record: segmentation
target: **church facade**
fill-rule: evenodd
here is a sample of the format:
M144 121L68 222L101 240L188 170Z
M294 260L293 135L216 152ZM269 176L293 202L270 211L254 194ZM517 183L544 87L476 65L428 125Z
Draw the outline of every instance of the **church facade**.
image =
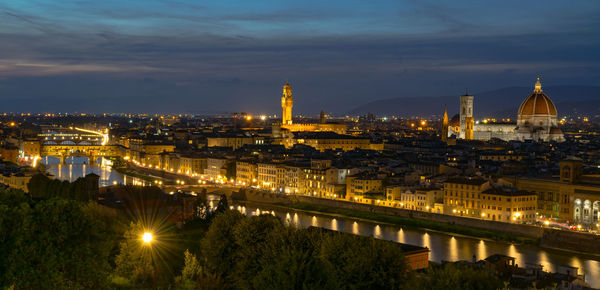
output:
M561 142L565 140L562 132L557 125L557 111L555 106L551 99L542 91L539 77L532 92L521 104L518 111L517 123L475 123L473 120L473 104L474 97L469 95L464 95L460 97L460 123L453 126L448 126L447 136L455 135L457 138L469 140L489 140L495 138L507 141L516 140L524 141L529 140L549 142L552 141Z

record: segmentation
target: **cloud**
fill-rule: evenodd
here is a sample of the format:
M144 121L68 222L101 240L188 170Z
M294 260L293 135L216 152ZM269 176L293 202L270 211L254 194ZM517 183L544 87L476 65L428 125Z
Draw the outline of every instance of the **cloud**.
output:
M119 108L152 110L151 103L163 110L188 110L193 107L203 110L249 110L275 112L281 83L286 77L291 80L299 97L296 107L300 112L313 112L316 108L339 112L372 99L408 96L447 95L468 87L473 90L488 90L510 85L529 85L532 77L541 74L556 83L597 84L600 77L600 20L587 16L597 10L582 11L565 9L564 18L547 20L537 14L525 19L520 19L521 12L499 10L496 17L478 6L450 7L446 4L413 2L381 8L380 2L361 4L352 0L338 10L332 5L325 3L317 9L279 6L266 9L242 7L214 7L215 2L200 7L178 2L166 8L164 2L149 1L142 7L139 3L126 1L104 6L95 1L78 4L49 3L34 10L0 4L0 13L7 15L7 22L0 27L0 99L55 98L77 99L70 108L80 110L99 110L112 102L91 105L97 98L125 99ZM496 22L504 16L511 21ZM165 98L174 101L160 105ZM51 105L39 105L40 110Z

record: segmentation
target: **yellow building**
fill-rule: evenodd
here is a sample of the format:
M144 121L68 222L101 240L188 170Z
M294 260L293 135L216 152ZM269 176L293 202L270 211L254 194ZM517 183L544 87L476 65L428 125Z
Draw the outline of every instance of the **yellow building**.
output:
M294 123L296 124L282 125L281 124L281 128L289 130L291 132L334 132L340 134L347 134L347 128L346 124L336 123Z
M37 139L24 139L21 144L21 148L23 155L24 156L29 157L33 157L40 156L41 152L41 144L39 140Z
M160 154L164 152L173 152L175 148L174 144L160 140L148 140L136 138L132 138L129 141L130 148L129 146L131 156L129 156L130 160L137 162L145 166L152 167L161 166L161 158Z
M204 175L211 180L218 181L226 178L227 172L227 164L231 161L225 158L207 158L207 166L204 172Z
M296 194L301 192L303 185L302 173L303 171L301 167L292 165L285 165L285 184L284 189L285 193L292 193Z
M207 166L207 158L198 156L193 156L190 155L186 156L179 156L179 167L176 171L189 175L194 175L192 176L200 175L204 174L204 170Z
M480 201L481 197L480 193L490 187L489 181L479 178L452 178L444 182L444 214L451 214L476 218L480 216L479 210L481 206Z
M578 159L568 159L560 162L560 174L559 179L525 178L520 177L514 178L506 178L505 180L512 183L517 188L534 192L538 194L538 213L541 218L551 218L561 222L567 222L571 224L582 225L583 227L597 229L600 222L600 176L582 174L583 162Z
M384 177L374 174L364 173L346 177L346 199L353 202L373 204L380 204L383 200L385 203L386 199L384 189Z
M283 188L285 181L281 178L282 170L286 167L282 164L278 163L257 163L258 179L258 186L261 188L271 190L273 191L281 189L283 190Z
M527 191L502 188L491 188L482 192L480 201L481 205L480 214L482 219L515 223L527 223L532 224L536 222L537 196L535 193Z
M348 135L342 135L331 132L306 132L304 133L298 133L296 137L296 141L298 144L302 144L310 146L322 152L326 150L337 150L350 151L356 149L375 150L379 151L383 150L383 144L371 143L371 139L367 138L356 137Z
M258 184L258 166L256 163L244 161L236 161L236 183L241 184L245 186L254 186Z
M291 132L334 132L340 134L346 134L347 127L345 124L331 123L326 123L324 112L321 116L321 123L304 123L294 124L292 121L293 115L292 111L293 105L292 88L286 81L286 85L283 86L283 95L281 99L282 113L282 120L281 124L275 124L279 127L274 131L278 131L282 128Z
M473 218L487 219L491 220L514 223L534 223L536 219L537 201L537 195L532 192L514 189L505 187L505 183L491 184L491 182L482 178L461 178L448 179L444 184L444 214L456 215Z
M238 136L234 135L230 136L226 136L220 135L222 136L207 137L207 147L230 147L235 150L245 145L257 144L261 145L264 144L264 137L250 136Z
M283 86L283 95L281 99L282 113L282 124L285 125L291 125L292 123L292 117L293 117L292 113L293 101L292 92L292 88L286 80L286 85Z

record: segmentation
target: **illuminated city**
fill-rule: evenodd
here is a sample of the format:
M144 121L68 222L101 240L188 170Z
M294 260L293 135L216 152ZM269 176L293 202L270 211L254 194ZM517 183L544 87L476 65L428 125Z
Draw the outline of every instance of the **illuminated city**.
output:
M0 3L4 24L0 26L0 97L4 103L0 112L0 287L10 289L431 289L600 289L600 27L597 20L600 4L589 0L571 4L555 1L542 4L512 2L485 5L462 2L440 4L398 1L309 3L206 3L159 1L116 3L29 1Z

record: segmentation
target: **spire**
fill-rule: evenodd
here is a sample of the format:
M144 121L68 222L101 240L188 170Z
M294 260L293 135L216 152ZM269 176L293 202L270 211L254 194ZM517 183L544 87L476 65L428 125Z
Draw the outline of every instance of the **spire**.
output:
M448 134L448 124L449 126L446 104L444 107L444 112L443 116L442 125L441 138L443 142L447 142Z
M446 125L448 124L447 106L445 104L444 109L443 120L443 124Z
M542 93L540 78L538 76L537 81L534 88L534 93Z

